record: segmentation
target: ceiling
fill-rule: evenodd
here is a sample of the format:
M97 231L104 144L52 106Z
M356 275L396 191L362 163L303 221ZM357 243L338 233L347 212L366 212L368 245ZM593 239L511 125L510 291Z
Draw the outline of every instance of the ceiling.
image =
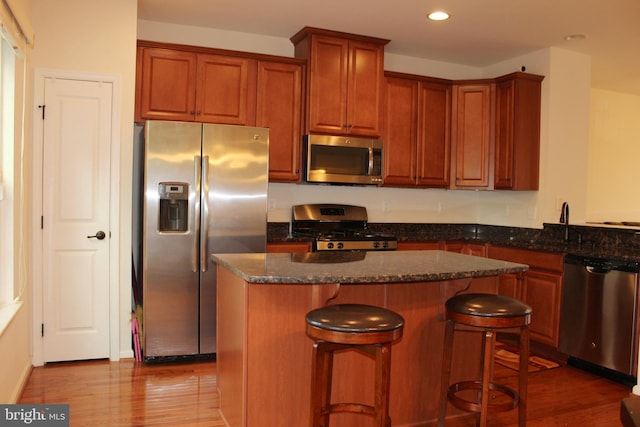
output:
M309 26L390 39L386 52L482 68L521 55L552 46L591 55L592 65L592 87L640 95L640 0L460 0L324 0L312 3L307 0L138 0L138 19L220 29L288 38L305 26ZM451 19L443 22L427 22L425 14L437 9L443 9L451 14ZM586 39L566 41L564 36L584 33Z

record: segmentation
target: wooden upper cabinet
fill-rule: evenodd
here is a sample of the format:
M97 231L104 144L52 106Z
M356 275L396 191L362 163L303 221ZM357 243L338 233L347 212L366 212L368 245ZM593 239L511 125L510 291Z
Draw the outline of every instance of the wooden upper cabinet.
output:
M452 173L451 188L492 189L492 182L494 145L492 127L494 115L494 100L495 84L491 82L484 83L483 82L454 84L453 89L452 151L451 167Z
M145 48L138 57L142 62L137 66L141 70L140 83L139 115L141 119L171 120L192 121L195 116L195 109L197 58L195 53L179 51L168 49Z
M518 72L496 79L496 109L495 140L496 147L495 156L495 181L494 185L496 189L526 190L538 190L539 184L540 126L541 92L541 83L544 77L535 75Z
M255 125L255 110L257 61L249 58L219 55L197 54L198 71L197 75L195 120L201 122L251 126Z
M306 27L291 38L295 46L295 57L307 60L307 78L306 131L310 133L340 134L344 135L377 136L381 135L383 81L384 77L384 47L389 40L379 39Z
M231 51L209 48L139 41L137 51L135 120L140 121L148 119L186 121L265 127L269 128L270 173L269 180L276 182L297 182L300 178L300 146L302 138L302 108L304 81L304 61L298 59Z
M450 178L451 142L450 138L451 118L451 84L434 82L422 81L419 87L418 145L418 185L430 187L449 187Z
M260 127L268 127L270 131L269 158L269 181L274 182L298 182L300 177L302 122L302 103L303 73L304 67L300 64L295 64L267 61L258 62L256 125Z
M449 182L450 166L450 144L451 88L450 82L389 72L386 73L384 99L385 123L383 137L385 144L385 170L384 185L393 186L422 187L447 187Z
M141 85L139 115L141 119L192 121L241 125L255 125L256 67L256 60L247 58L219 55L211 55L179 50L159 48L144 48L141 57L142 63L139 67L142 71L140 78Z
M386 76L385 81L385 111L384 130L382 138L384 142L384 186L404 186L413 187L417 185L417 128L418 106L418 82L412 79Z

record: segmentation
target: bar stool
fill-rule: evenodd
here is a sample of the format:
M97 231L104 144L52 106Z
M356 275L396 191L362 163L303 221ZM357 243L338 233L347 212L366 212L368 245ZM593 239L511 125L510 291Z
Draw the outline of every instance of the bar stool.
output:
M529 349L529 327L532 311L531 307L516 299L505 296L490 294L463 294L450 298L446 303L446 323L444 347L438 427L443 427L448 401L459 409L478 413L477 425L486 427L488 414L518 408L518 426L522 427L526 426L526 405ZM454 334L457 325L464 325L466 330L478 329L483 331L481 357L482 380L464 381L449 385ZM497 329L518 329L519 333L520 360L519 367L518 392L504 385L493 383L493 362ZM477 401L467 400L457 394L469 389L478 391ZM508 397L498 402L491 402L490 391Z
M350 412L368 415L374 417L376 427L388 427L392 424L389 415L389 398L391 351L391 344L402 337L404 320L399 314L384 308L358 304L338 304L311 310L306 316L306 334L314 340L311 401L312 427L328 427L331 413ZM358 403L331 403L331 396L333 361L334 352L345 349L354 350L373 356L375 360L375 406Z

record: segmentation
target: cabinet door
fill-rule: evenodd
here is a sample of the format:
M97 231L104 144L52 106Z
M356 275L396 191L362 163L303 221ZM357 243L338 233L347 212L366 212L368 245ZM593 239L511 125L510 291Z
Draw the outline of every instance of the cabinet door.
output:
M518 299L521 299L521 282L523 279L522 275L510 274L503 274L498 277L498 294Z
M139 115L141 119L175 120L184 121L193 121L195 117L196 55L192 53L167 49L151 48L144 48L141 57L141 81Z
M416 122L418 114L417 110L418 82L410 79L387 77L385 81L385 130L383 135L384 147L384 186L405 186L414 187L416 183L417 147L416 148L417 130Z
M203 122L251 126L255 125L256 75L256 60L247 58L218 55L198 54L198 61L196 111L196 120Z
M307 242L279 242L275 243L268 243L266 248L267 253L302 253L311 252L311 244Z
M459 242L444 242L443 247L445 251L455 252L463 254L476 256L485 257L487 252L486 244L479 244Z
M258 64L256 125L260 127L268 127L270 131L269 138L269 182L297 182L300 177L300 149L302 137L301 107L302 97L302 65L285 63L261 61Z
M137 47L136 52L136 73L135 94L134 117L134 121L138 122L142 121L141 112L141 100L143 68L144 48L140 47Z
M384 69L383 47L377 44L355 41L349 41L349 54L347 83L348 85L346 125L346 132L353 135L372 136L380 136L381 128L383 93Z
M542 76L519 73L515 73L499 80L496 86L496 130L495 177L495 188L518 190L538 190L539 184L540 124L541 92L541 86Z
M490 175L493 162L493 145L491 127L493 112L493 95L495 84L484 84L454 85L454 93L453 106L454 116L452 140L452 172L453 188L481 188L488 189L490 185Z
M310 71L308 105L308 127L310 132L340 134L345 133L347 92L348 48L348 40L331 37L313 35L311 45L311 55L309 61Z
M399 241L397 244L397 250L440 250L440 242L413 242Z
M418 152L418 185L429 187L448 187L450 175L450 158L451 92L451 85L427 82L421 82L419 88L418 138L417 142Z
M562 279L562 275L544 272L536 270L530 270L525 273L523 292L523 300L532 307L532 319L530 327L531 337L535 341L553 346L554 348L558 347L560 305L560 299Z

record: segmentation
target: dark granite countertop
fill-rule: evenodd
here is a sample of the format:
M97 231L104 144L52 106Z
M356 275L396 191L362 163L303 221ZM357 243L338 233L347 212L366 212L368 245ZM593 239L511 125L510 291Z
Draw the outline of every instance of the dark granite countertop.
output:
M420 241L462 241L481 244L490 244L538 251L562 253L570 253L607 258L640 261L640 227L620 227L608 225L578 224L569 226L567 231L567 226L560 224L545 223L541 229L473 224L427 224L405 223L368 223L368 229L372 232L393 234L401 241L411 242ZM268 223L268 242L303 241L289 235L289 223Z
M290 283L303 284L326 283L348 283L352 284L436 281L489 276L526 271L529 266L509 262L442 251L380 251L378 252L319 252L304 254L274 253L266 254L212 254L212 260L250 283Z

